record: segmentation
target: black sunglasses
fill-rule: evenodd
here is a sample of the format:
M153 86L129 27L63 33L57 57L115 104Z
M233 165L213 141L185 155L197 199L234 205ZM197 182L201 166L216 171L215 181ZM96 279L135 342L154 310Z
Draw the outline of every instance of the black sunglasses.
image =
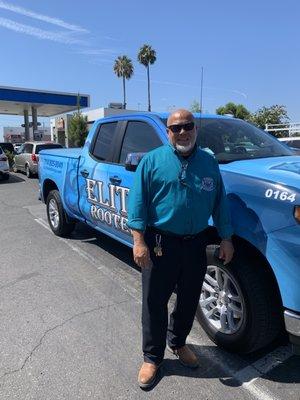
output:
M167 128L171 130L174 133L180 133L182 129L185 131L190 131L194 129L195 125L195 123L193 122L189 122L189 123L173 125L168 126Z

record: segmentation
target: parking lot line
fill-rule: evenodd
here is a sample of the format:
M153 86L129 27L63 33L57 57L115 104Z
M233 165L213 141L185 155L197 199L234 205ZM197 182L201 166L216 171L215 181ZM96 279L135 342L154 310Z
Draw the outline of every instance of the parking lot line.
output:
M254 395L259 399L266 400L274 400L278 398L266 389L260 388L257 383L257 379L266 374L281 364L293 355L292 346L288 345L289 346L281 346L271 352L250 365L246 367L234 374L233 378L242 383L242 387L246 390L250 392Z
M230 378L225 379L224 383L227 387L231 385L234 387L239 386L251 394L255 398L259 400L280 400L277 396L268 390L270 389L262 388L257 381L261 377L280 365L293 355L291 344L286 346L280 346L246 367L234 372L231 367L226 364L221 357L218 357L216 364L224 371L224 376L230 376ZM193 334L190 336L195 346L202 345L198 341L196 336ZM211 352L211 350L203 350L207 352ZM210 358L211 354L208 354L208 358Z
M242 385L243 389L247 390L250 393L256 398L259 400L282 400L276 396L267 389L265 388L263 389L261 388L256 384L251 383L251 384L246 387L245 386L244 384Z
M293 355L291 344L286 346L281 346L256 361L249 366L244 368L237 373L233 376L238 380L243 382L247 382L249 384L262 375L266 374L278 366Z

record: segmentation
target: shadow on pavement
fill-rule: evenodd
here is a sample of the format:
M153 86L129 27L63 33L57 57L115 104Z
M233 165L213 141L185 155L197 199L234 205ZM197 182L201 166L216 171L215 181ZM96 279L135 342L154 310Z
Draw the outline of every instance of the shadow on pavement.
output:
M110 237L97 231L82 223L77 223L75 229L71 235L71 240L78 240L88 244L95 245L99 247L107 252L116 258L132 267L140 272L140 268L134 263L132 255L132 249Z
M286 383L300 383L300 356L292 356L285 361L280 363L269 372L265 374L262 373L250 364L237 369L233 365L233 358L239 356L231 354L215 346L205 346L192 345L199 357L200 363L198 369L190 369L181 365L177 359L169 359L167 354L163 364L162 373L163 376L177 375L185 377L211 379L209 378L219 379L222 384L231 387L238 387L245 383L249 382L261 376L266 380L275 382ZM242 375L239 371L243 371ZM225 366L228 365L228 370Z
M255 369L254 367L250 370L245 372L242 376L238 376L240 375L224 378L220 378L220 382L226 386L233 387L238 387L245 383L250 383L254 378L262 377L266 381L274 382L279 383L286 383L300 384L300 356L292 356L286 360L273 368L269 372L264 374ZM251 365L248 367L251 368Z
M275 368L267 374L266 373L265 379L267 379L275 382L288 383L300 383L300 356L295 355L290 358Z
M9 184L16 183L25 182L25 179L21 177L17 176L14 174L10 174L10 176L8 180L2 180L0 177L0 184Z

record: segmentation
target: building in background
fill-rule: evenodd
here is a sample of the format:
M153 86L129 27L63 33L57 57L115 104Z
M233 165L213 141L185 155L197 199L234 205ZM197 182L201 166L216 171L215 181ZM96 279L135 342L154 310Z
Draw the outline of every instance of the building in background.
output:
M25 129L21 127L3 127L3 137L5 142L17 143L21 143L25 142ZM28 140L33 141L31 140L40 141L50 141L51 139L51 132L50 127L46 127L42 126L44 127L39 128L33 133L33 129L29 127L29 136Z
M3 127L3 136L4 142L19 143L23 143L25 140L25 130L20 127Z

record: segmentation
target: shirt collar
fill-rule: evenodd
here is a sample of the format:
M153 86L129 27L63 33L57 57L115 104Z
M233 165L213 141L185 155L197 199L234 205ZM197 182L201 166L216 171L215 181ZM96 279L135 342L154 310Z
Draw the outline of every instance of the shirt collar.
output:
M169 146L173 152L179 159L184 160L182 159L190 160L194 157L196 153L198 148L196 143L191 154L187 157L185 157L177 151L177 149L170 143L168 143Z

